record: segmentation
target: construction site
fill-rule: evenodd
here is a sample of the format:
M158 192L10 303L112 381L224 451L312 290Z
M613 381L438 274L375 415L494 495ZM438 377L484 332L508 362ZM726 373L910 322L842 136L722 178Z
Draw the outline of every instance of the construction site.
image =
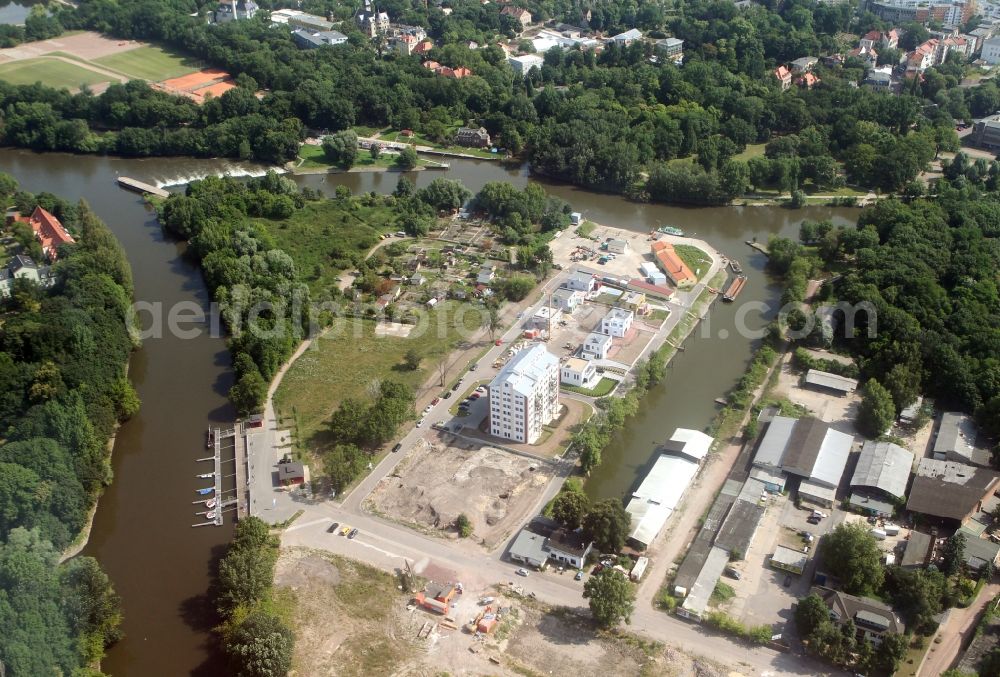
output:
M412 448L393 474L383 479L366 500L366 506L374 512L422 531L456 535L455 522L460 514L465 514L472 524L472 541L491 549L516 530L532 513L539 498L553 476L553 469L548 463L482 443L445 433L429 433Z

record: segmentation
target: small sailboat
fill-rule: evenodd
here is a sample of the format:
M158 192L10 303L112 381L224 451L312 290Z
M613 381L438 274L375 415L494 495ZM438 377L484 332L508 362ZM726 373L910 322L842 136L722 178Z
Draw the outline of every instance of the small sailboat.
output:
M216 515L216 511L213 510L206 513L205 517L210 520L215 519Z
M210 509L214 508L215 507L217 502L215 497L209 499L205 502L205 506Z
M207 437L206 448L212 448L213 444L213 438L212 429L208 427L207 433Z
M209 487L207 488L197 489L196 492L201 495L207 495L212 493L215 491L214 487Z
M198 478L206 479L214 477L214 473L205 473L197 475Z

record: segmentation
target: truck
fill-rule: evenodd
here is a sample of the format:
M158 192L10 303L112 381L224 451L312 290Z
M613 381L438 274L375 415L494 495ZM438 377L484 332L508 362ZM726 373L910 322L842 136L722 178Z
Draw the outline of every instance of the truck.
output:
M637 559L629 575L632 581L639 581L648 565L648 558L640 555Z
M898 525L886 523L883 527L884 532L889 536L895 536L899 534L900 528Z
M874 537L878 540L885 540L887 536L886 532L881 529L873 529L871 532Z

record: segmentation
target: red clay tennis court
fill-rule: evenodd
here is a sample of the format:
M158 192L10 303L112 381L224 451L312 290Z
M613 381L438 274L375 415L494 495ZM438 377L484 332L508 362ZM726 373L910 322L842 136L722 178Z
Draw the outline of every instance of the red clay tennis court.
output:
M206 68L191 74L162 81L159 85L168 92L185 95L201 103L206 95L210 94L217 97L236 86L227 71L215 68Z

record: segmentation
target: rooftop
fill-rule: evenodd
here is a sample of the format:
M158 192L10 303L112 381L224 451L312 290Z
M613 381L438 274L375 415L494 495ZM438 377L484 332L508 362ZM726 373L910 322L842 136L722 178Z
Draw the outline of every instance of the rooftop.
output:
M805 379L805 383L830 389L846 393L854 392L858 386L858 380L848 378L827 372L820 371L815 369L809 369L806 374Z
M774 416L771 421L754 457L754 464L764 466L779 468L782 464L786 449L797 420L786 416Z
M563 368L570 369L577 372L582 372L593 364L591 361L580 358L573 357L566 360L563 364Z
M521 530L511 546L509 551L511 555L538 562L543 562L547 559L548 555L545 549L545 537L528 530L528 527Z
M823 587L813 587L811 592L820 596L833 613L842 621L853 619L857 625L883 632L901 634L905 631L903 624L895 615L892 609L887 605L877 600L866 597L860 597Z
M630 537L640 543L647 545L655 538L680 501L682 496L698 470L698 464L682 457L665 454L660 454L653 466L633 495L626 508L632 518Z
M904 496L914 460L913 453L893 443L885 442L866 441L864 445L851 481L851 486L860 486L877 488L897 498Z
M931 535L916 531L910 531L903 556L900 562L900 566L907 567L912 567L923 566L927 561L928 550L932 544L933 538Z
M810 417L798 420L792 431L781 466L783 471L808 478L813 481L835 487L839 484L853 441L853 436L832 429L829 425L815 418Z
M943 454L954 460L968 462L978 465L989 465L989 454L984 450L977 450L974 445L978 431L977 427L970 417L960 413L948 412L942 415L941 423L933 449L935 454Z
M790 567L799 568L804 568L808 558L806 554L794 549L779 545L777 545L771 557L771 561Z
M502 387L505 383L509 383L514 391L526 396L531 395L534 391L535 384L545 378L547 370L551 367L558 369L558 358L549 352L543 344L536 344L518 352L503 368L491 382L490 387Z
M910 492L906 508L911 511L943 518L961 520L975 510L986 495L996 488L998 476L994 471L954 462L925 458L920 461Z
M715 439L710 436L697 430L682 428L677 428L669 440L663 446L665 450L686 456L696 461L701 461L706 455Z

